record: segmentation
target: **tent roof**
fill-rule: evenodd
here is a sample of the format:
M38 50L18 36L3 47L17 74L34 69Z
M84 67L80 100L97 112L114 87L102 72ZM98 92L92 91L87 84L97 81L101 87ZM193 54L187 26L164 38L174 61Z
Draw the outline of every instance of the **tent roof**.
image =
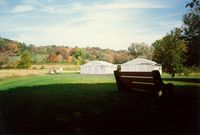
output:
M153 65L158 64L156 62L149 60L141 58L137 58L135 59L134 59L125 63L121 64L124 65L135 65L146 64L150 65L148 64Z
M110 66L116 66L114 64L104 61L91 61L81 66L90 66L97 65Z

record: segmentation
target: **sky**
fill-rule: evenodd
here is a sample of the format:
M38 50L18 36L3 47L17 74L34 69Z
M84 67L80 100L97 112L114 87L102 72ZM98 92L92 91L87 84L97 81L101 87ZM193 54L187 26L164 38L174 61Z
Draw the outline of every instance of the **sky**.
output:
M0 37L7 38L28 44L34 44L39 46L44 45L63 45L73 47L77 46L80 47L97 47L118 50L123 49L127 50L131 43L141 43L143 42L150 45L156 40L160 39L176 27L181 27L182 23L182 17L188 10L184 7L189 0L0 0Z

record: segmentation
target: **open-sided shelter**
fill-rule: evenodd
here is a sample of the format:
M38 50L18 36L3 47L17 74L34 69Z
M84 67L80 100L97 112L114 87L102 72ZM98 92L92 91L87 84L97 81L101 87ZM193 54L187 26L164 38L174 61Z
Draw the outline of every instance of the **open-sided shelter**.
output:
M134 59L125 63L121 64L121 71L134 72L150 72L154 70L158 70L160 73L161 75L162 73L162 66L153 61L141 58L137 58L135 59Z
M117 66L111 63L109 63L105 61L92 61L88 63L81 66L81 68L80 73L83 74L113 74L113 71L117 69Z

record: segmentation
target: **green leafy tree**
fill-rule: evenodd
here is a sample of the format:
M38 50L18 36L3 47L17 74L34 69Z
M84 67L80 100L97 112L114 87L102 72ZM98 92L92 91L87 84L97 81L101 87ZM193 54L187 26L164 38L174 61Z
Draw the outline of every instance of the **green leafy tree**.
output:
M83 50L80 48L76 47L73 52L72 55L73 59L72 62L77 65L83 64L84 62L83 56L84 56Z
M200 66L199 58L200 50L200 1L198 0L193 0L185 6L188 8L189 8L189 12L183 16L183 24L184 22L182 29L182 36L187 42L188 52L186 54L188 57L186 64L190 66Z
M28 51L24 51L21 57L21 60L19 62L18 67L17 65L18 68L27 69L31 67L31 60L30 55Z
M155 49L154 53L153 54L153 60L157 62L162 64L163 70L163 71L172 75L173 78L177 72L179 74L183 72L183 64L186 58L185 59L185 54L187 50L186 44L184 40L180 39L181 35L181 30L177 28L176 29L172 31L160 40L155 41L152 45Z
M22 53L28 48L26 44L24 43L19 43L21 42L17 43L19 50L18 55L20 55Z
M152 59L153 49L153 48L144 43L132 43L130 47L128 47L129 54L130 53L133 57L134 58L141 57L147 59Z

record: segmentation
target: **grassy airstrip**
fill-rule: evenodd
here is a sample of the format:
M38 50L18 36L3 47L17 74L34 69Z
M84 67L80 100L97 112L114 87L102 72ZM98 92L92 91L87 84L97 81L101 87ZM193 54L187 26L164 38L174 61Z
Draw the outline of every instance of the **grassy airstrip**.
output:
M154 98L147 93L119 93L116 86L114 76L110 75L95 76L93 75L67 74L63 74L59 75L29 76L0 80L0 133L11 133L28 134L32 133L41 134L46 133L57 134L61 133L68 134L140 134L199 134L199 98L200 94L199 90L200 86L198 76L194 77L180 77L172 79L167 76L163 77L164 82L172 82L175 86L172 97L166 99L160 100Z

